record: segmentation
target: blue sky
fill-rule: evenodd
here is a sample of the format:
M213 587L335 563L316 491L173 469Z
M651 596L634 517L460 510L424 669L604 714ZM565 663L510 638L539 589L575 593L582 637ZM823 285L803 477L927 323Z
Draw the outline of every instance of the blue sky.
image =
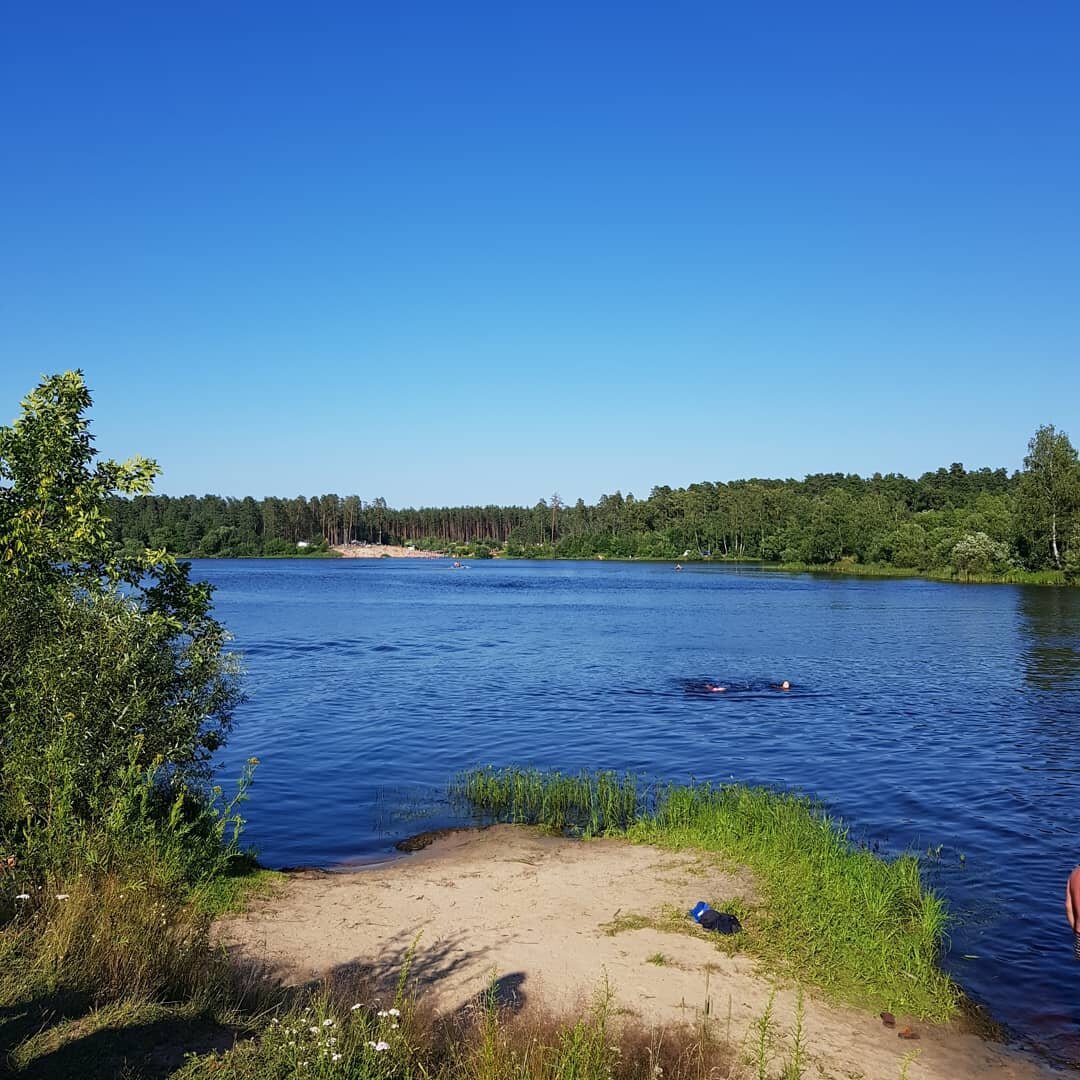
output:
M1018 467L1034 427L1049 421L1080 437L1080 82L1076 62L1080 9L1073 3L872 4L530 3L23 5L6 8L0 47L0 415L6 421L41 373L82 366L94 391L98 446L113 457L145 452L162 463L164 493L383 495L391 505L532 502L557 490L566 499L749 476L795 476L825 470L921 472L953 461Z

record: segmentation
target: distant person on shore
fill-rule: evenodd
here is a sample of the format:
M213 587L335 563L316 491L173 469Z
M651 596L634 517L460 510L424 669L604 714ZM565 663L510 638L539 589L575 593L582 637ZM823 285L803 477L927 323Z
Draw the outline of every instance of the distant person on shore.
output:
M1068 922L1074 933L1074 956L1080 961L1080 927L1078 927L1078 917L1080 917L1080 865L1073 870L1068 879L1066 889L1065 905Z

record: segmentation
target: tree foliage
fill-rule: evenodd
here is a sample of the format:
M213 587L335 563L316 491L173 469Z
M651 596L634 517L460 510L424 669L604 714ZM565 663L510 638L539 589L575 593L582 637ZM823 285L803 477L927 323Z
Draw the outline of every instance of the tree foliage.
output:
M210 613L210 588L190 581L187 567L165 553L115 541L108 514L116 496L148 492L158 468L144 457L122 463L97 459L86 414L92 402L80 371L46 378L24 401L20 418L0 432L0 774L0 828L10 847L45 867L64 858L92 832L139 783L162 806L197 798L209 781L211 757L227 733L239 695L232 663L225 653L226 634Z
M1055 568L1062 569L1063 549L1067 548L1080 505L1080 466L1077 453L1066 434L1051 425L1044 425L1037 430L1029 442L1019 493L1026 538L1035 551L1044 550Z
M1000 541L996 541L981 531L964 535L953 548L951 562L957 571L965 575L976 574L1004 573L1010 568L1012 560L1008 546Z
M556 494L531 506L478 506L390 508L382 498L364 501L357 495L254 499L141 496L118 500L112 511L116 538L137 546L151 545L189 556L296 554L298 540L317 545L390 542L461 552L500 549L514 557L728 558L820 565L848 562L882 564L902 569L977 572L957 566L956 558L970 561L964 539L981 533L1007 550L1007 559L990 559L990 565L1033 570L1067 568L1080 515L1076 455L1064 433L1048 426L1035 433L1023 473L991 468L967 469L959 461L914 479L901 475L812 474L800 480L759 479L695 483L683 488L656 486L644 500L616 490L590 505L579 499L571 505Z

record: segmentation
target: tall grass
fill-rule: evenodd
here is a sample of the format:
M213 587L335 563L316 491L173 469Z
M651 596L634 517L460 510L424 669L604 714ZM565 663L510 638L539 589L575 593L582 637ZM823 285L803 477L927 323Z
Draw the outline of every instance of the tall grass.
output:
M591 834L623 835L633 842L713 852L752 869L761 901L746 921L745 947L775 971L812 983L841 1000L940 1020L952 1016L957 1008L958 990L939 965L948 920L943 900L923 885L918 858L908 854L888 861L853 843L844 824L829 817L820 805L803 796L740 785L703 785L641 790L631 776L616 778L610 773L567 775L533 770L488 768L462 775L451 788L476 811L498 820L538 824L561 829L578 826Z
M521 1013L498 1005L494 995L482 995L470 1008L439 1018L405 995L380 1004L362 987L328 986L282 1011L259 1035L230 1051L194 1059L176 1076L177 1080L254 1080L295 1076L357 1080L616 1080L710 1080L721 1077L749 1080L751 1073L737 1062L733 1048L715 1039L707 1027L684 1025L655 1028L618 1020L609 991L602 985L593 1001L568 1014L554 1014L533 1006Z
M584 772L574 774L509 767L504 769L484 768L461 773L451 784L451 796L484 813L494 813L503 821L543 825L560 831L573 830L592 836L624 831L638 819L642 799L636 778L630 774L621 775L612 771Z
M1011 584L1061 586L1078 584L1076 580L1063 571L1053 570L1042 570L1032 571L1020 569L1007 570L1001 573L986 573L953 571L946 569L929 572L927 576L935 580L977 584Z
M129 863L126 873L86 873L75 876L56 894L43 889L0 929L0 1056L16 1073L44 1077L78 1076L84 1080L103 1080L143 1074L126 1064L153 1050L154 1036L193 1050L200 1046L200 1032L216 1032L215 1042L236 1033L256 1031L267 1008L280 1007L287 994L254 966L233 963L223 948L214 944L210 932L211 916L197 895L186 897L149 865L140 876Z
M765 569L793 573L808 573L879 578L906 578L927 576L927 572L912 568L901 568L889 564L857 563L849 561L822 564L797 562L767 563L762 564Z
M628 832L632 840L668 847L687 847L720 853L749 867L755 874L763 903L756 917L755 951L785 973L805 978L848 1001L910 1012L930 1019L945 1019L955 1011L958 991L938 965L948 920L943 900L923 885L918 858L910 854L888 861L853 843L846 828L806 797L739 785L671 787L662 794L655 812L640 819Z
M1062 571L1013 569L998 573L967 573L944 567L926 570L903 568L881 563L859 563L844 560L830 564L811 564L798 562L763 564L766 569L794 573L807 573L874 578L921 578L950 583L1047 585L1056 586L1077 584Z
M76 877L66 891L48 897L30 914L5 928L6 946L19 952L20 963L2 973L8 1001L61 991L84 995L96 1005L129 997L147 1001L184 999L198 993L212 976L213 957L209 942L209 918L192 905L179 901L175 891L150 881L106 875Z

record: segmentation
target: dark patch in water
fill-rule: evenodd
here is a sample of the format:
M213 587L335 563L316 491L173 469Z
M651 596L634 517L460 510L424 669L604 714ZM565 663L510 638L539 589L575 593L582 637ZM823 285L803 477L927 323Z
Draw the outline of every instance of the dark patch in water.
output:
M482 830L486 826L478 826L474 829L450 828L443 828L425 831L399 841L394 844L395 849L402 852L411 853L424 849L439 840L458 832Z

